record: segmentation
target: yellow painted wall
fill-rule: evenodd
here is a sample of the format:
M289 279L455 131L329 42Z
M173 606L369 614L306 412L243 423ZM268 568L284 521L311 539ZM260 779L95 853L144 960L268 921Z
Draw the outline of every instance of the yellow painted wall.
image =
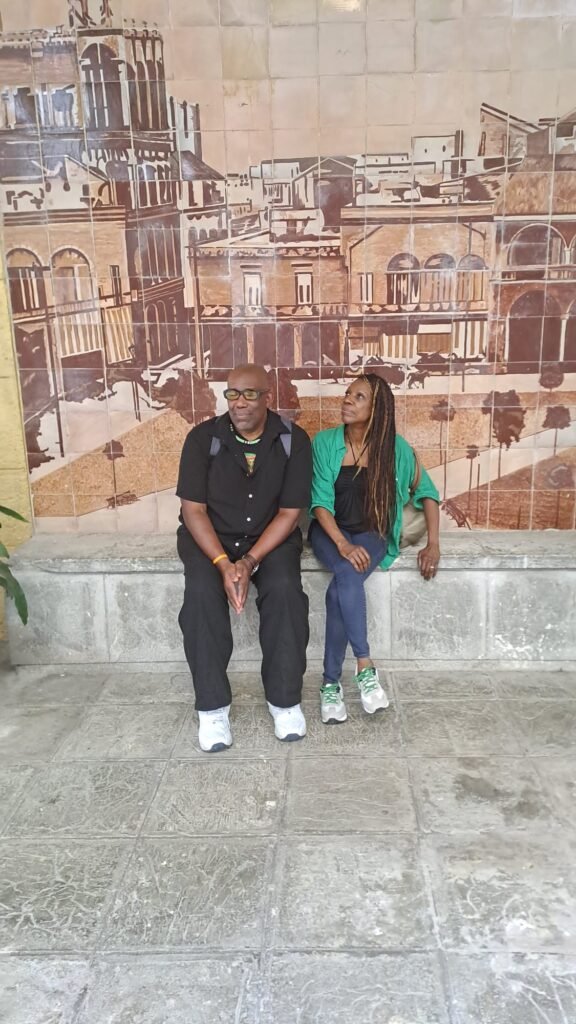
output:
M10 551L32 534L32 519L21 402L19 390L8 299L5 266L0 269L0 504L13 508L29 519L26 524L2 517L0 538ZM2 592L0 590L0 640L4 635L4 626Z

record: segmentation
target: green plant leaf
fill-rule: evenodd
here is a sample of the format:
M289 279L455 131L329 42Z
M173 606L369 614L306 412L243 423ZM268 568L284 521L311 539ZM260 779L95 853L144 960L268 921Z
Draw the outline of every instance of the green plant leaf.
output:
M5 546L0 541L0 557L6 558L10 558L9 553Z
M9 508L0 505L0 513L7 516L18 520L24 522L28 521L19 513Z
M14 602L18 614L23 624L26 625L28 618L28 608L26 598L21 586L15 578L9 568L4 563L0 563L0 585Z

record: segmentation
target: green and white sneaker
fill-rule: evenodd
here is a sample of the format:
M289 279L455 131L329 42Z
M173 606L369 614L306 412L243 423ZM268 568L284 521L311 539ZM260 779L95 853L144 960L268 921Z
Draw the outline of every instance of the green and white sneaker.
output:
M343 692L340 683L324 683L320 689L320 699L321 719L324 724L337 724L345 722L347 718L347 713L343 697Z
M363 708L369 715L389 707L389 700L386 693L380 684L377 670L373 667L366 667L353 677L358 687Z

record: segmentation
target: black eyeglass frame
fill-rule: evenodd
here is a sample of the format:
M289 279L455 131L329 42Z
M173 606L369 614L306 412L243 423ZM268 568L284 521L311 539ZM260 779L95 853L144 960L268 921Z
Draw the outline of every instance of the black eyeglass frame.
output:
M270 389L265 389L247 388L243 389L233 388L226 388L223 393L225 399L229 401L236 401L240 396L244 397L247 401L256 401L264 395L269 393Z

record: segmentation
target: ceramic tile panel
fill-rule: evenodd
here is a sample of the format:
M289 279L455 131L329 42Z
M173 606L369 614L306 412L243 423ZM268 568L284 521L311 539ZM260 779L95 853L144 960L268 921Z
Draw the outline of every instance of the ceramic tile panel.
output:
M312 433L339 423L341 398L350 380L369 369L383 375L395 393L398 429L413 443L441 492L444 528L573 529L576 511L576 141L573 0L359 0L353 4L324 0L140 0L36 0L20 13L1 0L0 69L4 89L0 121L0 205L36 528L45 531L172 531L176 524L175 484L181 444L192 425L225 410L223 391L228 370L252 359L268 368L275 405Z

